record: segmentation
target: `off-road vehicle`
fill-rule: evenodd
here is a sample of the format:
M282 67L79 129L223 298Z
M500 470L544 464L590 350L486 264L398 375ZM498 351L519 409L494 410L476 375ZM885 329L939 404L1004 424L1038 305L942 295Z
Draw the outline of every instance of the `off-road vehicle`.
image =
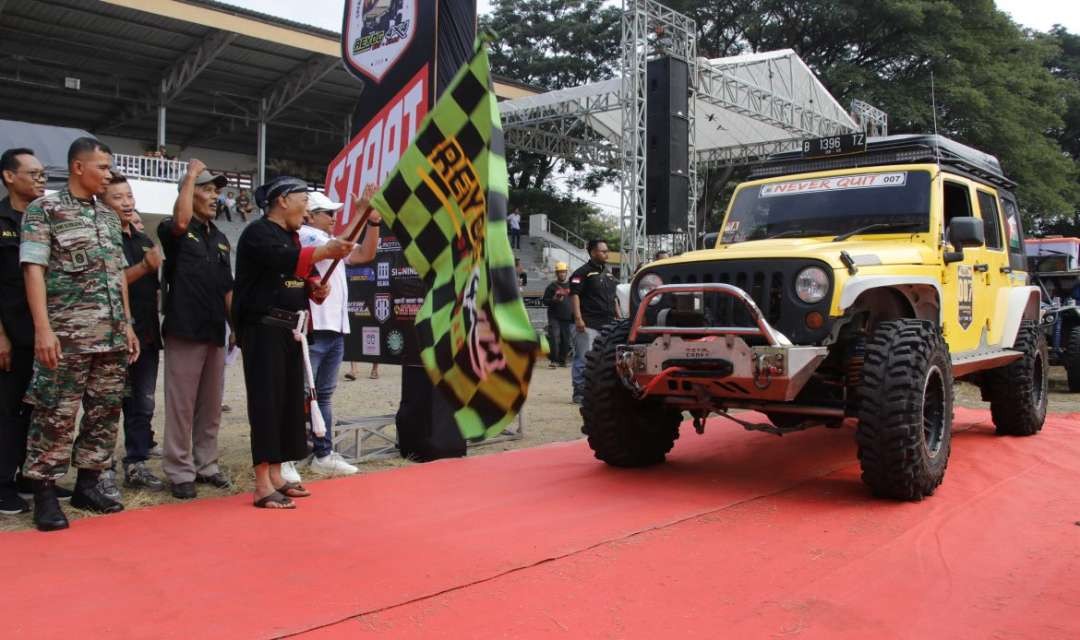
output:
M1069 392L1080 392L1080 239L1070 237L1051 236L1037 239L1026 239L1027 261L1032 284L1039 287L1043 297L1043 325L1048 345L1048 362L1050 366L1060 366L1065 367Z
M759 166L733 194L715 247L648 264L635 275L630 286L629 317L607 327L588 355L582 426L596 457L612 465L634 467L661 462L677 438L684 411L700 434L710 413L718 413L749 429L781 434L821 425L828 427L854 424L863 481L879 496L917 500L931 494L942 481L950 453L955 380L978 384L999 435L1027 436L1042 429L1047 405L1047 349L1040 323L1040 292L1028 283L1020 215L1011 183L994 157L939 136L891 136L867 140L859 133L804 142L803 151L776 156ZM761 411L770 422L760 421L736 409Z

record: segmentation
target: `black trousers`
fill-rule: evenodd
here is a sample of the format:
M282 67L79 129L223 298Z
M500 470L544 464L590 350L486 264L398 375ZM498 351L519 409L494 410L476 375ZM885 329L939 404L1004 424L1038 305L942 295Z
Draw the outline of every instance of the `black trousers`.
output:
M561 320L548 316L548 334L550 351L549 359L556 364L563 365L567 364L567 359L573 339L573 335L576 330L572 320Z
M265 463L278 463L302 459L309 454L306 435L305 386L301 347L289 330L250 322L242 328L240 335L251 437L252 460L254 465Z
M153 444L152 420L155 408L155 393L159 367L160 351L157 347L142 344L139 359L128 367L128 377L130 388L130 396L124 398L122 406L125 448L126 455L122 461L126 464L147 461Z
M11 371L0 371L0 487L13 485L16 472L20 469L25 459L28 428L32 406L22 402L33 370L34 353L32 348L13 348Z

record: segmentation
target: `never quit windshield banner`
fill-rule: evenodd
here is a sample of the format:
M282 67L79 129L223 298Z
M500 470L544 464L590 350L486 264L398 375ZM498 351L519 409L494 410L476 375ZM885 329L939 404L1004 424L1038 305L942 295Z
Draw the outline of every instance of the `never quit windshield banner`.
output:
M445 83L469 57L471 44L475 36L476 0L346 0L342 28L342 58L346 67L364 86L353 120L353 138L328 166L325 191L333 200L346 203L335 221L335 234L341 234L351 222L353 196L361 194L369 185L377 187L394 168ZM400 243L385 225L381 229L377 255L370 264L348 266L350 334L346 337L345 360L420 365L414 321L426 292L423 283L404 258Z

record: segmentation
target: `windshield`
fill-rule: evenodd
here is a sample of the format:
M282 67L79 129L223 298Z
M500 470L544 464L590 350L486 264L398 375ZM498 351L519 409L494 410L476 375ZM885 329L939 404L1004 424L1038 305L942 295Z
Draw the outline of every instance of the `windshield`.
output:
M776 182L744 188L737 194L719 241L725 244L776 237L836 236L866 227L865 233L926 232L929 228L930 190L930 174L925 171L877 171L850 175Z

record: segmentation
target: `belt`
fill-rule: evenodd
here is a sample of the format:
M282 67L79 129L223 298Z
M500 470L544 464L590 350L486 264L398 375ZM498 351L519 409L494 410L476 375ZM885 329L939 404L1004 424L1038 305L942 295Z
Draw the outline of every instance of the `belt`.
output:
M297 328L300 315L299 313L278 309L270 309L269 313L258 318L260 324L292 331Z

